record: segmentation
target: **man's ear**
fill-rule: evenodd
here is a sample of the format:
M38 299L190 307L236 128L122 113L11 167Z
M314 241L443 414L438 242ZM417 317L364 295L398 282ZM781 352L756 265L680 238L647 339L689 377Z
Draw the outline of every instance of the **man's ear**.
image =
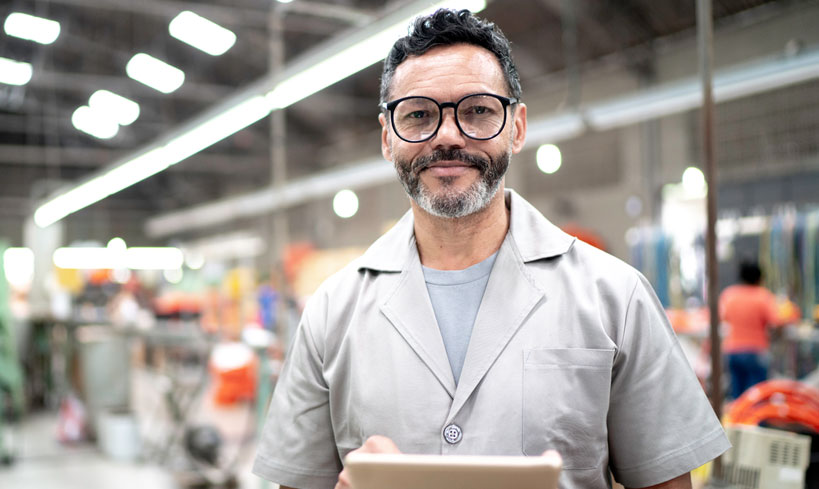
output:
M392 162L391 147L389 140L389 123L387 120L384 112L379 114L378 119L382 127L381 140L381 149L383 157L388 161Z
M519 103L515 110L514 119L512 139L512 152L515 154L519 153L524 147L527 127L527 108L525 104Z

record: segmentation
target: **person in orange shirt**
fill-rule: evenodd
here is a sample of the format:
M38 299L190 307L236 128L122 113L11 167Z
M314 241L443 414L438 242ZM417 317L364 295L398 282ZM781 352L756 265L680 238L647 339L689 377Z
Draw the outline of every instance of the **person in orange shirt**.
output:
M740 265L739 275L741 283L727 287L720 295L719 304L720 319L727 325L727 331L723 339L723 350L726 355L731 381L731 397L736 399L747 389L767 379L769 341L767 328L771 326L782 326L778 319L775 296L761 284L762 272L757 263L745 262Z

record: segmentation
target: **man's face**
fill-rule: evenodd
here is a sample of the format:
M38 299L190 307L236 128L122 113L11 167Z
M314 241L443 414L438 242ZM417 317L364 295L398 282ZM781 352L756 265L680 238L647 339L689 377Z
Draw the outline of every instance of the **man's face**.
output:
M422 210L436 216L454 218L469 215L485 208L500 187L512 154L521 151L525 139L526 119L526 106L520 103L514 113L507 107L507 119L503 131L492 140L481 141L471 139L461 133L454 120L454 111L448 108L443 110L441 125L435 137L420 143L410 143L402 140L395 135L386 116L382 113L378 118L382 126L382 152L385 158L394 163L400 180L408 194ZM432 98L440 102L456 102L468 94L489 93L508 96L505 80L499 63L491 52L473 45L460 44L435 48L420 56L412 56L399 65L393 77L389 97L393 99L409 96L423 96Z

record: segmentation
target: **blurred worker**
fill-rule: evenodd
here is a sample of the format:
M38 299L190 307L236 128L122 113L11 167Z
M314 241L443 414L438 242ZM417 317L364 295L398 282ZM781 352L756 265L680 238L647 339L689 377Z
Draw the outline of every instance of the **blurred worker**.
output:
M739 278L741 283L727 287L720 295L719 310L721 321L727 325L726 334L721 345L727 359L731 382L731 398L736 399L747 389L767 379L769 341L767 327L780 325L777 315L777 308L775 296L761 285L762 271L756 262L742 262L739 268Z
M276 389L254 468L255 472L288 488L348 488L342 461L351 450L437 454L538 455L555 448L563 457L562 489L609 489L610 472L627 487L690 488L689 472L728 449L728 442L648 282L630 266L560 231L519 195L503 186L511 155L523 150L527 125L518 74L511 57L509 43L499 29L465 11L441 10L415 20L408 36L397 41L385 61L381 89L382 154L393 163L410 200L411 210L357 260L325 282L309 300Z

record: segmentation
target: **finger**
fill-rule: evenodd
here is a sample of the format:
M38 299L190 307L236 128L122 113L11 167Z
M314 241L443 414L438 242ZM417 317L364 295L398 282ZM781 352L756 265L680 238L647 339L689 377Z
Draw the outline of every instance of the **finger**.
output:
M543 452L542 457L547 458L551 462L558 464L562 464L562 459L561 455L555 449L550 449Z
M390 438L380 435L371 435L365 442L361 449L362 452L367 453L401 453L396 444Z
M342 470L342 471L339 475L337 483L334 489L350 489L350 482L346 470Z

